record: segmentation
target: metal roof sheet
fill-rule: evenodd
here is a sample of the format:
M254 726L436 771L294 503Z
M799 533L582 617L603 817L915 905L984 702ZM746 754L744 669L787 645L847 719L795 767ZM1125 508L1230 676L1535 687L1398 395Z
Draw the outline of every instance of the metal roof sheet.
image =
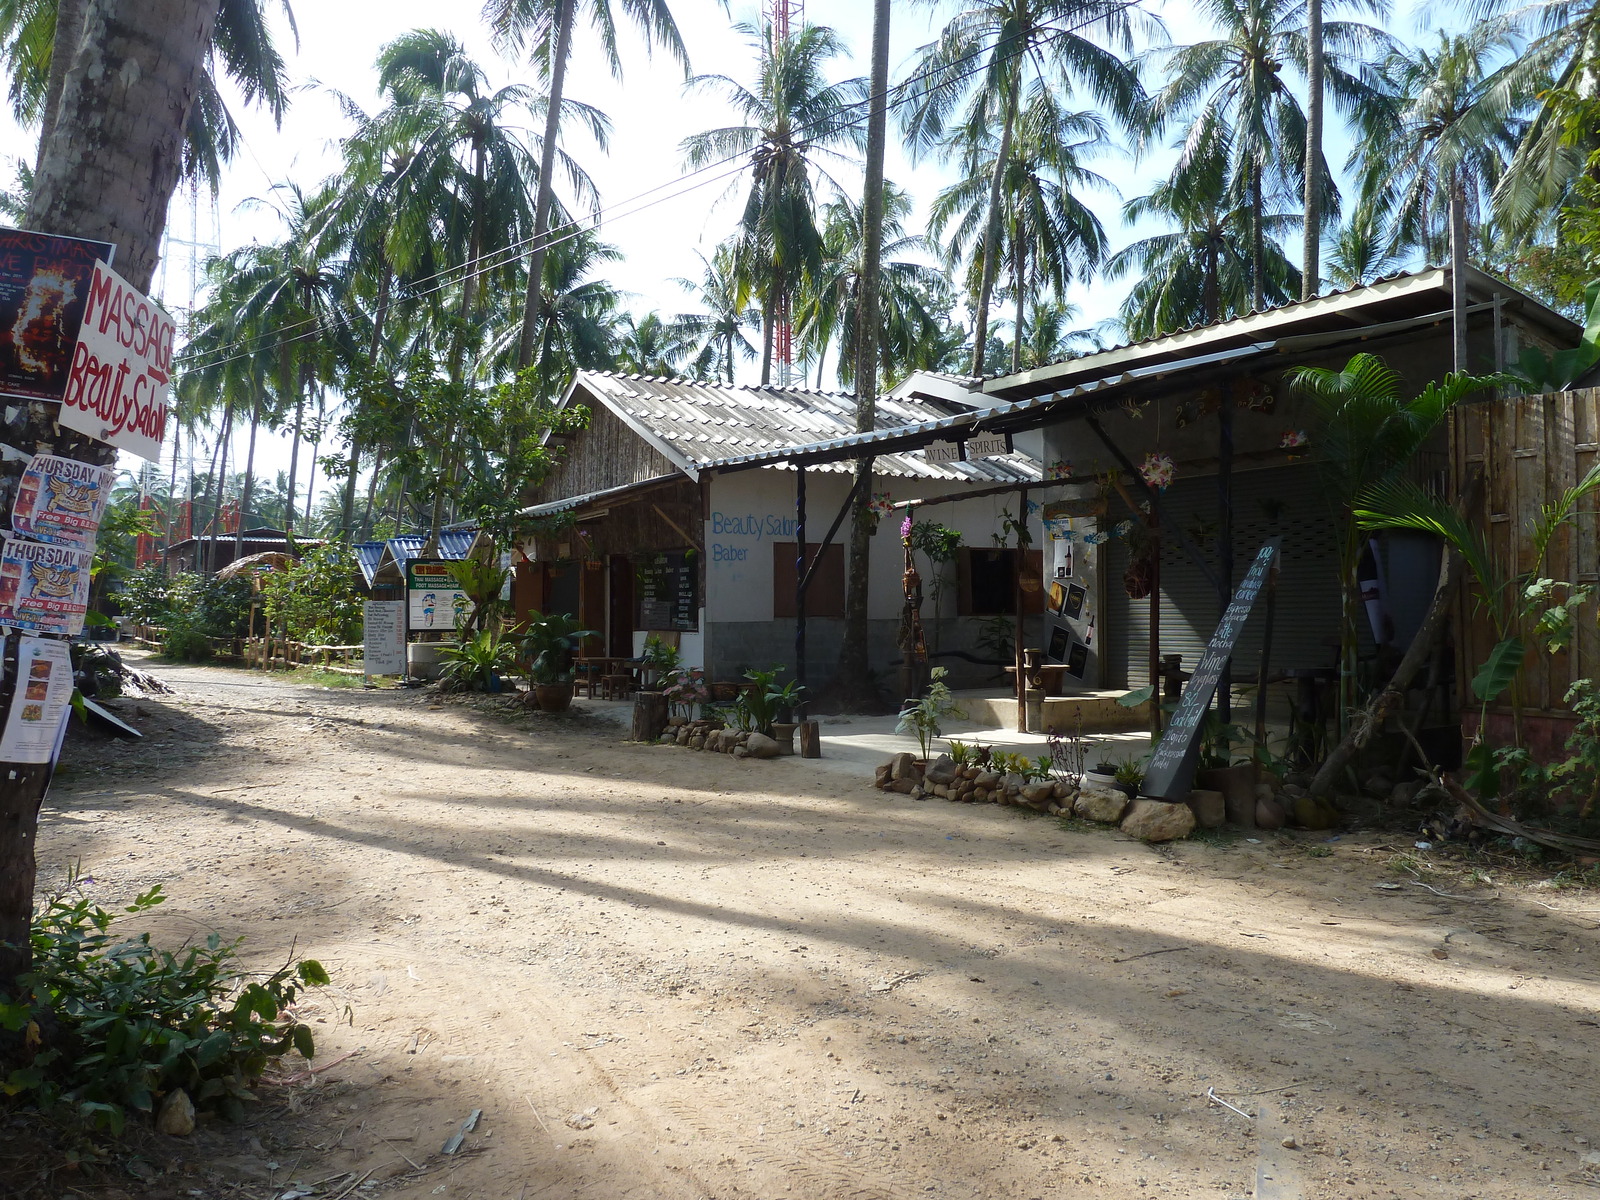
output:
M352 549L356 556L367 586L371 587L385 548L385 543L380 541L353 544Z
M580 389L604 405L693 478L704 468L758 456L778 458L787 450L853 434L857 400L849 394L789 388L746 386L585 371L577 373L570 395ZM1038 476L1038 464L1022 453L974 462L930 464L919 454L891 454L876 459L874 471L883 475L960 482L1018 482ZM901 430L945 417L948 410L921 399L891 394L878 398L875 423L880 431ZM843 464L820 469L848 470Z

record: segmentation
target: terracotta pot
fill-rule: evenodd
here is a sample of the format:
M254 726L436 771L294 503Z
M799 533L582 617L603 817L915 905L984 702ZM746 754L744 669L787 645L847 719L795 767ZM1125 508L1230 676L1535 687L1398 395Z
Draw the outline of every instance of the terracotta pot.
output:
M1195 784L1204 789L1221 792L1224 797L1227 820L1230 824L1246 829L1255 829L1256 796L1255 791L1257 768L1253 762L1221 768L1196 771Z
M794 740L795 732L798 728L798 723L774 721L772 728L771 736L779 743L781 755L793 755L795 751L794 746Z
M543 712L561 712L569 709L573 697L574 685L570 682L558 684L536 684L534 690L537 707Z

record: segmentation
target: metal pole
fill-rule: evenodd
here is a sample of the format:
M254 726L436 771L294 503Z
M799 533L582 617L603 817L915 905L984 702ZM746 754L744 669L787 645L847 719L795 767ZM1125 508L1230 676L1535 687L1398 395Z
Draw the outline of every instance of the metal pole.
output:
M1233 400L1230 388L1224 385L1219 410L1219 458L1218 495L1219 511L1218 578L1219 621L1231 602L1233 589L1233 515L1232 474L1234 449L1233 426ZM1229 662L1224 662L1216 693L1217 713L1223 724L1231 721L1231 671Z
M803 686L806 680L806 472L804 466L796 464L796 502L797 522L796 529L795 592L796 618L795 645L795 680ZM797 720L804 721L806 705L803 698L795 715Z
M1021 576L1025 567L1028 489L1024 488L1019 491L1020 529L1013 574L1014 606L1014 649L1016 680L1017 732L1027 732L1026 694L1027 686L1024 657L1024 640L1025 636Z
M1163 696L1163 682L1160 672L1160 561L1159 528L1153 514L1147 526L1150 536L1155 539L1151 575L1151 589L1149 599L1149 622L1148 671L1151 690L1151 711L1150 720L1152 736L1158 738L1162 733L1161 708Z

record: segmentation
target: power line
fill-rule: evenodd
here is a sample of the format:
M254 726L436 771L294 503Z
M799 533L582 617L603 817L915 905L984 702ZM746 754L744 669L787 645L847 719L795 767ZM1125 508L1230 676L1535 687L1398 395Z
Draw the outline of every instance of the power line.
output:
M709 184L745 171L747 154L730 155L666 181L607 208L597 207L584 217L572 219L545 232L545 251L599 229L604 221L622 220L686 195ZM469 262L442 269L415 282L434 286L408 291L411 299L420 299L502 268L533 253L538 237L530 235L492 253L478 256L476 268ZM251 338L239 339L232 349L224 345L208 352L225 356L201 362L199 366L218 367L319 336L328 329L323 317L309 317L252 338L278 340L247 350ZM955 60L956 64L982 59L1007 40L1021 43L1006 54L1014 58L1140 6L1144 0L1121 0L1093 16L1063 28L1055 28L1038 44L1027 41L1039 28L1006 36L995 47L977 49ZM870 94L859 101L840 106L838 113L864 109L855 119L836 124L831 118L819 118L814 128L801 127L802 134L823 126L840 130L864 125L877 94ZM887 107L895 108L907 102L910 87L937 74L945 74L953 64L946 64L937 71L931 68L884 89ZM941 87L960 82L987 69L981 64L949 78ZM198 369L182 354L174 360L179 368ZM668 195L647 199L678 184L686 185ZM695 177L720 168L727 168L702 180Z

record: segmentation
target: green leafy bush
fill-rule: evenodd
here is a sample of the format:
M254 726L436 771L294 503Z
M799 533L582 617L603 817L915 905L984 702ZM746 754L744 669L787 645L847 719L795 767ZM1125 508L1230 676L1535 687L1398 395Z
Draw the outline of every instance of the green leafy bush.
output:
M302 559L287 571L275 571L264 576L262 586L267 612L275 631L286 632L291 639L311 644L352 645L362 642L363 613L360 568L353 551L340 543L311 548Z
M35 913L31 938L33 970L21 977L17 999L0 998L0 1028L20 1035L29 1059L0 1081L0 1093L45 1107L67 1106L89 1125L120 1133L130 1111L150 1113L166 1094L183 1088L199 1111L211 1111L236 1121L253 1098L250 1087L270 1061L294 1049L308 1059L314 1054L313 1034L287 1011L303 987L325 985L329 978L319 962L304 960L263 976L250 976L237 965L238 941L224 943L217 934L175 952L153 947L148 933L124 940L110 930L118 916L89 901L73 881ZM165 901L159 883L124 908L124 913L139 914Z
M169 612L168 600L169 582L165 568L159 564L151 564L133 571L123 582L122 590L115 597L121 611L138 624L158 625L164 622Z
M464 691L497 692L503 688L502 676L515 668L517 661L516 647L493 630L484 630L458 644L441 647L440 653L443 663L440 674L440 686L443 691Z

